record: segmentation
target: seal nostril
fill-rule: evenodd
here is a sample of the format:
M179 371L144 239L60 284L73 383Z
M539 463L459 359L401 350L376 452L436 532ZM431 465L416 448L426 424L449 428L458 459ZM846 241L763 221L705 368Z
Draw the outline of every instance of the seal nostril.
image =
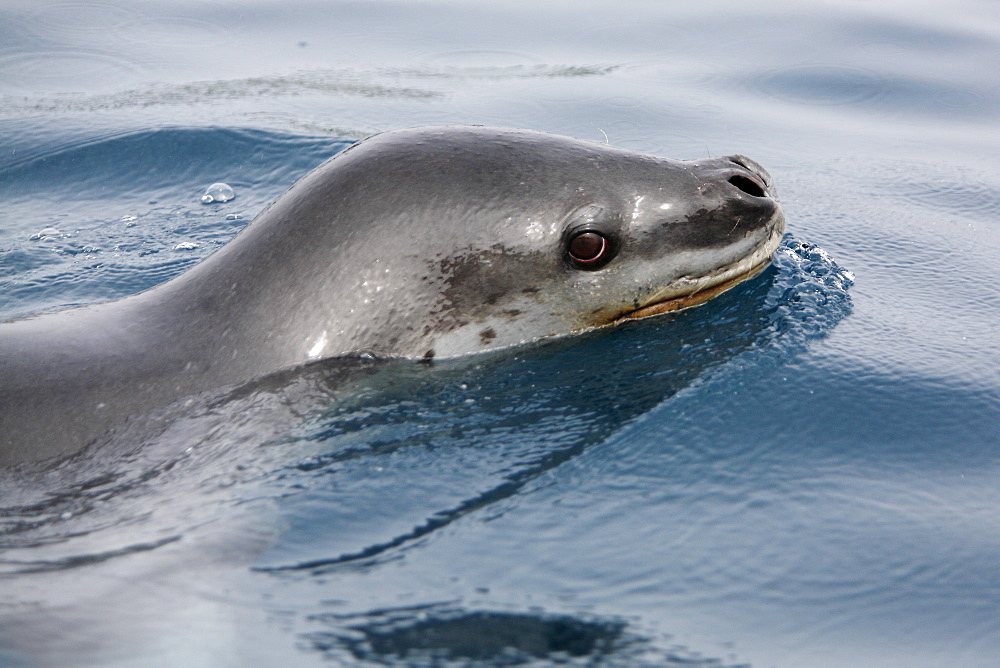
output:
M764 189L757 183L751 179L741 175L734 175L728 179L728 182L736 187L743 192L755 197L766 197L767 195Z

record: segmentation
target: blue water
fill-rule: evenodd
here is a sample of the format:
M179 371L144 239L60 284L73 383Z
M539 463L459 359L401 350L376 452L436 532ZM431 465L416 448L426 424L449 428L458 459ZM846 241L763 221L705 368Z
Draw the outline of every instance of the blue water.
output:
M260 2L8 2L0 13L0 319L124 296L162 282L214 251L307 170L370 132L423 124L480 123L544 130L685 159L742 152L764 164L775 178L789 224L785 243L767 272L697 310L435 366L359 361L341 377L307 372L267 383L223 406L193 405L160 436L134 441L127 431L65 462L0 471L0 665L515 665L992 666L1000 655L1000 261L1000 8L989 2L690 3ZM200 195L220 180L235 188L235 200L204 206Z

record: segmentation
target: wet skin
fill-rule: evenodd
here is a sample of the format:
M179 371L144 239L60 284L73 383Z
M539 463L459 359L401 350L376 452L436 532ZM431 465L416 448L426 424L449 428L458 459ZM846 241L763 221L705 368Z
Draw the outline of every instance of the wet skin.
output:
M402 129L370 137L332 158L292 186L228 244L189 271L151 290L114 302L41 315L0 326L0 464L41 459L79 449L123 419L197 393L232 386L311 361L360 352L425 359L462 355L589 329L696 305L762 270L780 241L785 222L766 171L742 155L683 162L543 133L476 127Z

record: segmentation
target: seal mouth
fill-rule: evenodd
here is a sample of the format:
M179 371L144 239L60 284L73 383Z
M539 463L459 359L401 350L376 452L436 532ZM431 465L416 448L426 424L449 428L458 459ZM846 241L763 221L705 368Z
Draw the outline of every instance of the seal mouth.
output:
M741 283L758 275L770 264L773 254L778 248L783 232L783 226L776 220L767 239L752 252L739 260L697 277L684 276L672 282L656 294L649 303L637 309L626 312L614 319L613 323L645 318L666 313L679 311L698 306L708 301Z

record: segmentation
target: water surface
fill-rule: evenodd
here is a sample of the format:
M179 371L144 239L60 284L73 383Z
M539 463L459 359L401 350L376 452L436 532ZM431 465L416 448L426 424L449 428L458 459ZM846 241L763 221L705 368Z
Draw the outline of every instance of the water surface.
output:
M0 318L116 298L162 283L217 249L302 174L368 133L413 125L471 123L532 128L685 159L742 152L764 164L776 179L790 232L772 267L755 280L690 313L437 366L357 362L357 367L266 384L222 407L195 405L164 432L121 455L128 431L58 464L0 471L0 662L17 664L494 665L563 663L621 665L994 665L1000 650L1000 291L992 277L1000 268L1000 84L991 65L1000 57L1000 11L993 3L818 2L792 8L782 3L598 3L307 2L197 3L155 1L7 3L0 18ZM235 200L203 206L202 193L220 180L234 187Z

